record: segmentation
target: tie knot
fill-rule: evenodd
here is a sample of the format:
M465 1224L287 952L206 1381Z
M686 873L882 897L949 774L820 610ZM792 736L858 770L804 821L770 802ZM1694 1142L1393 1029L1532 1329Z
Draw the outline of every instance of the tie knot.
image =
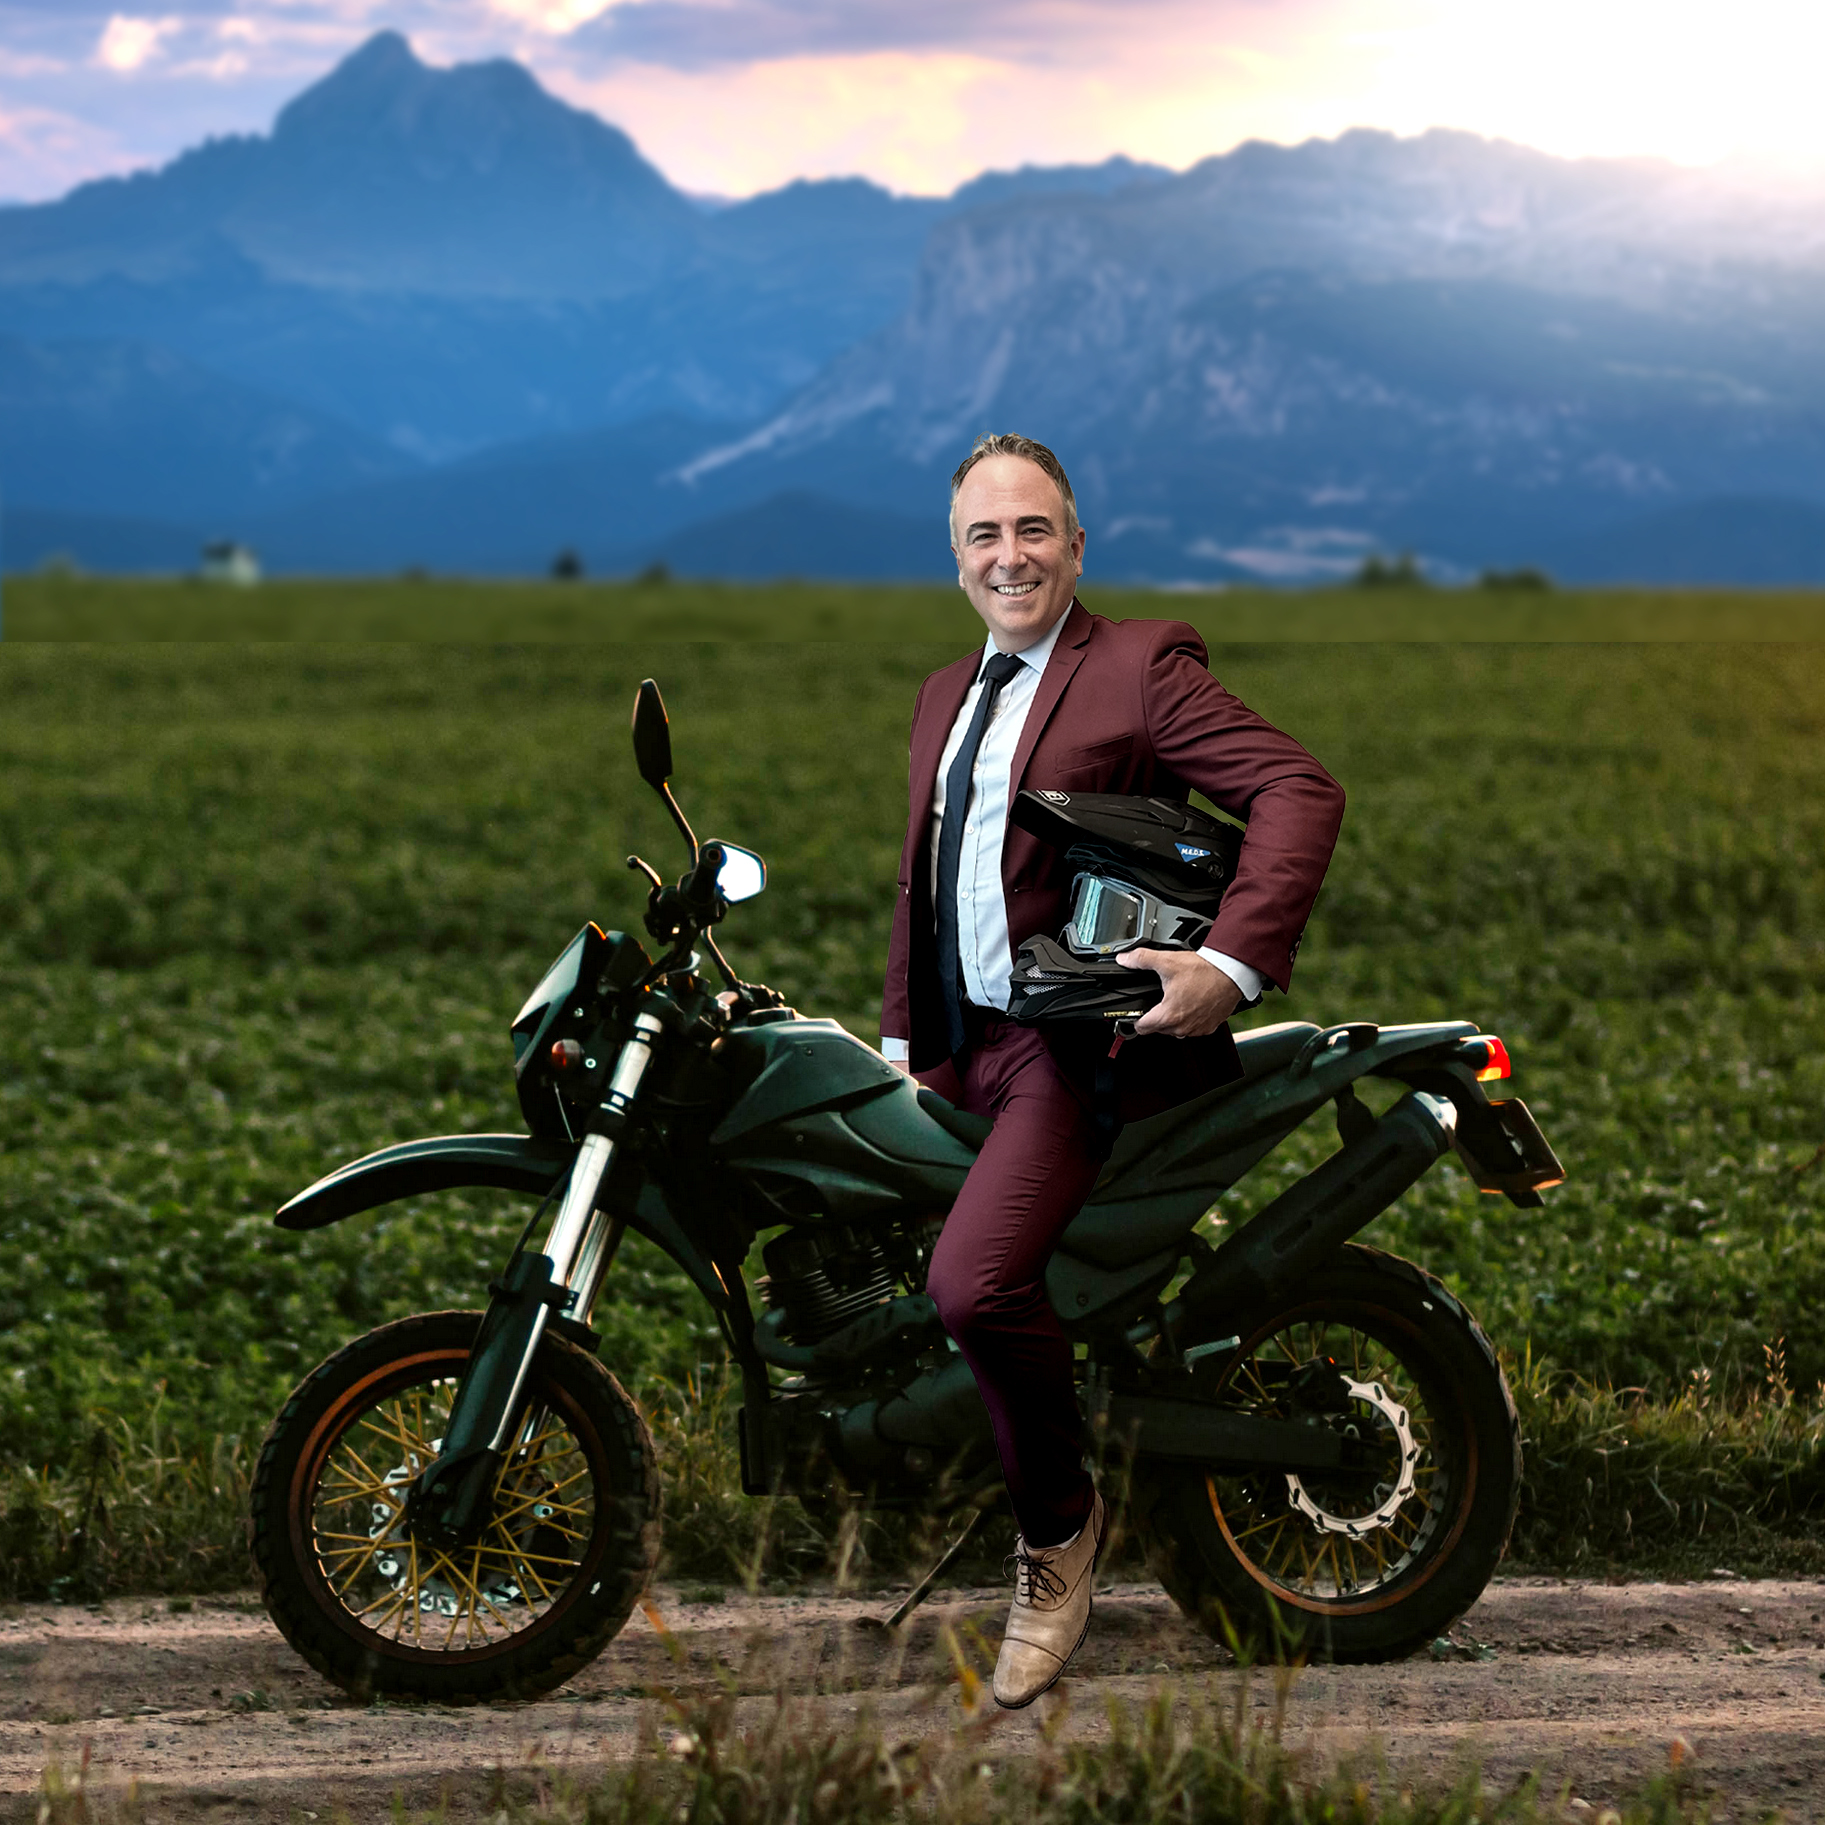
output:
M991 687L997 690L1019 674L1025 662L1016 654L998 654L985 665L983 676Z

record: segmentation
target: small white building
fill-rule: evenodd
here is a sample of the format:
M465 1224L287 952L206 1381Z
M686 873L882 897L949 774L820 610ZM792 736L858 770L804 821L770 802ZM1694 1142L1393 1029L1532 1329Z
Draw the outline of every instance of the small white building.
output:
M261 582L261 567L256 553L249 547L237 541L223 539L210 542L202 548L200 573L203 580L248 588Z

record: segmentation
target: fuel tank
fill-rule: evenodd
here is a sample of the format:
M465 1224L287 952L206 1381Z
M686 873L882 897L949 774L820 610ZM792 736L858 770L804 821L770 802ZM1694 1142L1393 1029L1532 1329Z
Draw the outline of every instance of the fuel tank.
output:
M831 1020L783 1019L733 1030L724 1039L724 1058L748 1086L708 1139L723 1164L761 1175L795 1214L847 1219L913 1206L940 1213L950 1205L975 1157L974 1150L926 1114L913 1081Z

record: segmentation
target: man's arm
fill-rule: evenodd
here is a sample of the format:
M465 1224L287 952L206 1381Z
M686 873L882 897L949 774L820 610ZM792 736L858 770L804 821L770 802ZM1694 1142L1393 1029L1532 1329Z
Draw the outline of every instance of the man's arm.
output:
M1160 975L1163 1000L1135 1023L1135 1032L1195 1037L1213 1032L1242 1005L1256 1000L1270 982L1287 987L1298 943L1333 850L1343 811L1343 790L1304 748L1227 692L1208 672L1202 643L1190 627L1164 626L1142 679L1142 704L1155 759L1247 825L1236 874L1200 953L1137 949L1124 954L1121 961Z
M1154 756L1165 768L1247 825L1237 869L1206 940L1206 947L1244 964L1284 990L1290 981L1293 958L1333 851L1345 807L1342 788L1306 749L1235 698L1207 671L1201 642L1191 628L1163 626L1142 680L1143 708Z

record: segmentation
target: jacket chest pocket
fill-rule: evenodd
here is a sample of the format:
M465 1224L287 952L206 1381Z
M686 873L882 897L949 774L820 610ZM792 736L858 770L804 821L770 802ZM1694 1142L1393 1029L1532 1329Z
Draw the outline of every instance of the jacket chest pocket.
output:
M1118 735L1091 744L1065 749L1047 759L1043 769L1053 779L1061 782L1072 777L1081 777L1114 771L1133 755L1135 744L1132 736Z

